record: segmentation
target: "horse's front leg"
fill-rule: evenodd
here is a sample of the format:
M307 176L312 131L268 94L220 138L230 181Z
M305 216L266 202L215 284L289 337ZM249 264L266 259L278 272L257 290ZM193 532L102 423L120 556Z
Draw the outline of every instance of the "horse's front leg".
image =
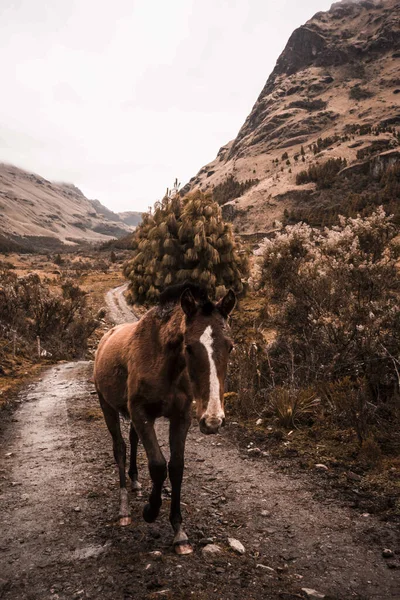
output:
M170 460L168 465L169 475L172 490L171 499L170 521L175 534L173 542L176 554L188 554L194 551L182 526L182 518L180 505L181 495L181 489L184 466L184 453L187 434L191 420L189 411L180 417L171 418L169 438L170 446Z
M143 510L143 518L149 523L154 522L158 515L162 503L161 494L163 484L167 476L167 468L166 461L160 449L154 428L154 419L150 419L143 411L136 411L131 416L136 431L145 449L147 455L149 471L153 486L149 497L149 501L145 506Z

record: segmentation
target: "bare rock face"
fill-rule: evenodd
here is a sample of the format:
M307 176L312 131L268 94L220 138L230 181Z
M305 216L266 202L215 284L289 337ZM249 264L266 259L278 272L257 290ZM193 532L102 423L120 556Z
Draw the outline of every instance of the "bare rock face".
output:
M278 200L296 189L296 174L314 161L342 157L350 165L357 160L357 151L373 139L381 139L393 145L394 141L382 131L371 135L371 126L394 127L400 124L398 105L400 53L400 3L396 0L344 0L333 4L329 11L318 13L305 24L293 32L257 100L235 139L221 148L215 160L202 168L185 187L185 192L198 187L204 190L220 185L232 174L240 183L252 178L259 182L239 197L226 199L223 210L236 225L239 232L252 233L271 230L274 219L280 218L289 205ZM358 127L362 134L364 125L370 138L360 139L361 144L352 147L354 130ZM319 138L324 141L315 159L315 154L308 151Z

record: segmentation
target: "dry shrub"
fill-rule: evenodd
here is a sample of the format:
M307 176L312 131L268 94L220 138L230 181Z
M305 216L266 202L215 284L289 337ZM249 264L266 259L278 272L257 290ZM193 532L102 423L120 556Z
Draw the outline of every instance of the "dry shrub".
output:
M19 277L8 269L2 269L0 275L0 335L7 335L12 330L16 331L19 339L26 350L30 347L30 354L35 346L36 338L40 338L42 346L54 359L82 357L87 349L87 340L99 324L86 303L86 293L70 281L65 281L62 285L61 293L56 294L35 274Z
M363 463L369 467L373 467L377 465L381 462L382 458L382 453L381 449L379 445L373 437L367 437L362 443L360 448L358 457L361 463Z
M235 414L244 419L249 419L261 415L266 405L266 390L263 384L266 376L261 373L264 371L263 366L264 357L261 348L255 343L249 344L243 343L236 346L230 362L227 380L227 386L228 392L235 392L234 402L231 402L231 407Z
M349 376L338 381L319 384L321 395L324 401L325 405L329 406L330 413L334 418L336 423L343 427L352 426L356 432L360 445L369 438L372 426L377 423L376 415L377 411L377 405L373 403L371 393L365 381L358 379L352 380Z
M369 436L371 426L388 429L394 436L398 419L393 400L399 394L400 344L400 309L399 302L400 282L397 264L399 249L395 242L398 230L381 208L368 217L341 219L340 225L321 232L301 223L292 227L287 227L272 240L267 242L262 267L262 281L267 301L279 301L269 323L277 329L277 338L269 353L274 375L274 383L278 386L290 385L296 389L325 386L324 401L338 424L352 426L356 430L360 443Z
M302 424L308 424L313 420L313 416L320 403L320 399L316 397L315 392L308 390L296 390L278 387L269 392L267 410L275 419L278 425L285 428L296 428Z

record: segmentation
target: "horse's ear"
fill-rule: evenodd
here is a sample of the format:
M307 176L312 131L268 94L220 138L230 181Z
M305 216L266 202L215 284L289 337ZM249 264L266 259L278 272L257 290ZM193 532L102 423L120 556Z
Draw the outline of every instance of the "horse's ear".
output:
M188 288L183 291L181 296L180 301L182 309L188 318L193 317L197 311L197 304L195 299L189 288Z
M234 308L236 303L236 297L235 293L230 289L227 294L218 302L217 307L220 312L225 319L227 318Z

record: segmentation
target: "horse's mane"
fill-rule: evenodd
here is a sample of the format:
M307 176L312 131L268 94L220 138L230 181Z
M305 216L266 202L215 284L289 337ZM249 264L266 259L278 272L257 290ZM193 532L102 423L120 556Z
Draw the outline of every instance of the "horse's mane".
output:
M159 301L159 307L164 307L167 305L178 303L182 294L185 290L189 289L193 296L200 306L203 314L211 314L215 308L215 304L209 299L207 291L205 287L189 281L186 281L182 283L169 286L160 294Z

